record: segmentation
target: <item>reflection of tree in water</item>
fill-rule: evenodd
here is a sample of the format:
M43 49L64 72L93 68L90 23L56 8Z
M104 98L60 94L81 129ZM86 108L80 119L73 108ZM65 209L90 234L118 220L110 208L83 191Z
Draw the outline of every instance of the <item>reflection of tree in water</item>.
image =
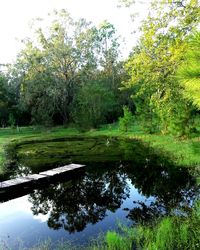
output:
M126 180L126 176L118 170L113 170L104 172L103 170L100 174L99 171L87 172L85 176L79 177L78 180L59 184L57 185L51 185L50 187L43 190L36 190L32 195L31 193L29 200L33 203L32 210L34 215L43 214L50 214L48 221L48 226L54 229L58 229L62 227L66 230L70 232L80 231L84 229L88 223L94 224L103 219L106 215L106 209L114 211L121 206L123 199L127 198L129 191Z
M189 209L196 196L197 188L187 169L178 167L172 165L167 158L154 153L150 148L145 145L141 145L138 143L130 143L125 140L120 142L119 146L124 156L124 166L118 167L117 166L111 167L109 162L109 168L104 167L97 164L89 171L87 167L87 173L76 180L51 186L43 190L37 190L30 196L30 200L33 204L32 210L35 215L40 213L49 215L48 223L49 227L56 229L63 228L70 232L80 231L84 229L88 223L94 224L105 217L107 209L114 212L118 208L120 208L123 202L129 195L129 188L127 178L131 180L132 184L137 188L139 192L147 198L153 196L154 198L151 202L147 201L138 201L134 200L132 207L127 208L129 218L136 222L141 221L146 221L162 214L170 213L172 209L176 209L181 207Z
M197 195L198 189L193 178L191 176L186 168L182 168L174 166L165 166L161 164L155 165L153 159L151 159L143 166L135 165L133 166L129 165L125 167L125 171L127 175L131 180L133 185L137 188L139 192L147 197L153 196L155 198L150 204L146 202L134 201L135 205L134 209L128 209L129 211L128 217L135 221L146 221L155 217L161 216L163 214L170 214L175 209L183 209L186 211L190 210L190 208Z
M134 202L134 208L130 210L128 217L136 221L141 220L147 220L155 216L159 216L163 213L169 213L174 208L182 207L188 209L195 198L198 190L193 179L186 168L174 166L172 160L162 152L155 152L148 144L138 143L130 143L130 141L120 140L119 145L124 154L124 159L132 159L132 163L126 164L125 163L124 170L128 177L141 194L147 197L153 196L155 199L150 204L147 202ZM138 157L133 158L134 154Z

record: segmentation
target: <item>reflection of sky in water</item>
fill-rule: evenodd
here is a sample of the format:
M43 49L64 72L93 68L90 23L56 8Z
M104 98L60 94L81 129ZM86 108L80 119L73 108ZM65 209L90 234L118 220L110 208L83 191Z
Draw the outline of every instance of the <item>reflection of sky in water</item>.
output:
M96 237L99 233L107 231L109 229L113 229L117 227L117 223L120 221L126 224L130 224L131 223L126 217L128 213L124 208L132 208L138 205L133 203L133 201L144 201L147 205L153 198L151 197L147 199L143 196L131 185L131 181L127 180L130 190L129 197L124 200L121 207L114 212L108 211L107 210L106 215L103 220L93 225L90 222L83 231L70 234L63 229L55 230L48 228L47 222L50 212L46 215L41 214L37 215L33 215L31 209L32 204L28 200L28 195L15 199L0 204L0 235L1 241L6 242L13 247L17 248L17 246L21 241L24 242L25 246L28 244L30 246L37 243L38 241L42 241L48 238L52 239L52 241L63 239L77 242L81 244L81 243L85 242L92 237Z
M30 247L42 241L49 239L56 244L57 241L64 240L69 240L77 244L82 244L108 230L117 229L119 221L127 225L133 224L137 216L140 216L140 212L144 219L147 214L151 217L154 212L160 215L163 211L159 209L160 201L165 205L170 205L171 201L176 204L181 204L191 197L191 203L194 197L194 191L191 185L191 190L188 182L189 176L184 169L176 172L169 172L166 180L166 174L159 168L153 168L148 171L145 167L132 169L124 175L124 171L120 172L120 168L113 168L109 171L100 169L100 174L98 171L88 172L85 176L81 176L74 181L63 183L50 185L47 189L40 190L34 195L28 195L2 203L0 203L0 246L6 242L11 249L20 249L20 243L24 247ZM78 220L77 224L69 221L69 228L74 226L80 229L82 220L85 220L84 230L80 232L70 233L63 229L63 224L58 231L48 227L49 218L55 220L55 226L61 219L65 220L66 213L72 216L72 220ZM141 195L143 191L149 194L155 194L157 198L150 196ZM33 215L31 208L35 205L35 212L39 211L38 215ZM104 209L110 207L113 211L107 210L104 218ZM131 184L134 182L141 192ZM40 208L44 212L48 212L46 215L41 213ZM45 202L49 203L45 211ZM80 212L85 212L84 216L80 215ZM96 219L96 224L90 223ZM97 211L94 209L96 203ZM77 212L79 215L75 219ZM33 204L28 200L32 200ZM58 218L56 217L58 212Z

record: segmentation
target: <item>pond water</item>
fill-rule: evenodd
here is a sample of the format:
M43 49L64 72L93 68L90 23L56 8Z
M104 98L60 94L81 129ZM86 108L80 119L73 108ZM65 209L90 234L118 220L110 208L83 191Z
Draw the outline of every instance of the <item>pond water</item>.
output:
M111 229L117 230L120 222L126 225L134 225L140 222L146 222L163 215L174 213L179 214L190 209L197 195L198 190L194 180L185 168L175 167L162 156L162 160L145 146L133 141L108 141L104 138L97 142L95 138L86 144L83 152L84 140L74 139L72 145L67 141L58 146L58 142L50 142L43 146L43 153L41 153L42 143L31 145L21 145L17 150L18 170L17 168L14 175L21 175L28 172L32 173L38 172L40 168L44 169L57 166L70 161L86 164L85 170L68 179L63 176L61 180L51 183L45 187L39 187L29 193L25 191L10 195L12 199L6 201L5 196L0 203L0 245L8 246L12 249L20 249L20 246L30 247L49 238L55 245L57 241L68 240L78 245L87 244L92 238L96 238L99 234ZM53 158L53 163L49 162L49 158ZM76 147L72 146L76 141Z

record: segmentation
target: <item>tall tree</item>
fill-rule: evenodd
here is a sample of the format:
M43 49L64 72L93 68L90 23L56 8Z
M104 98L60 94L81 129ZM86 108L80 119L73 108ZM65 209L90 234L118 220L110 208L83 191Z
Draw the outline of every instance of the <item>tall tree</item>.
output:
M86 78L87 74L83 74L87 68L87 73L89 75L91 71L96 65L92 49L93 45L93 38L94 28L88 23L82 19L76 22L72 20L68 13L64 10L60 12L55 12L55 18L53 21L51 26L46 31L40 28L36 31L36 37L35 41L30 39L25 41L25 48L20 54L18 58L17 65L21 65L21 98L30 109L36 122L44 122L51 121L53 117L58 112L65 124L69 119L70 106L78 86L82 81L81 77Z
M40 27L36 29L36 35L34 39L25 39L25 47L18 56L17 62L14 66L18 73L18 80L21 86L20 91L23 106L31 112L33 122L47 124L51 123L56 117L60 117L63 123L68 123L72 112L72 106L74 103L74 99L78 100L79 92L87 94L83 91L89 88L84 85L90 86L94 83L100 82L102 89L106 88L106 91L116 91L115 96L117 96L119 83L119 73L115 72L118 66L118 48L119 46L114 26L105 21L98 28L82 19L74 21L64 9L60 12L55 12L53 21L47 29ZM87 100L95 87L88 91ZM103 96L100 100L106 100ZM99 103L100 106L104 105Z
M133 96L138 112L145 122L145 126L149 122L149 126L150 130L160 129L165 133L170 131L181 135L187 132L184 128L189 126L191 110L190 105L183 97L181 87L175 76L177 69L181 62L186 47L185 42L186 37L194 30L199 22L200 12L199 4L197 0L183 1L171 1L167 0L162 2L158 1L152 1L152 8L147 18L143 23L141 27L141 37L138 44L134 49L126 65L127 71L130 77L128 81L124 83L125 88L133 88ZM157 123L159 125L156 129Z
M14 86L11 84L9 74L8 76L8 72L0 72L0 126L4 127L10 125L8 126L13 126L19 124L20 124L20 114L18 104L18 95L16 90Z
M6 79L5 77L1 72L0 77L0 125L4 127L7 124L8 118L9 113L8 94L6 86Z

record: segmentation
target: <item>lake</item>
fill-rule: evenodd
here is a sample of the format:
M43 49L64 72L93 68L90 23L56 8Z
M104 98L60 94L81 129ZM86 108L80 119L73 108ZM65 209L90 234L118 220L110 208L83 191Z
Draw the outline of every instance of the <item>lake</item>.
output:
M120 224L132 226L142 223L148 223L154 219L167 214L173 214L186 215L198 195L198 188L194 179L184 167L173 166L170 160L164 155L153 152L151 148L137 141L102 138L82 138L74 137L61 141L56 140L36 143L30 142L16 147L15 162L16 167L11 176L18 176L37 172L72 162L85 164L85 169L69 178L65 176L44 186L40 186L34 190L23 190L1 197L0 210L0 236L1 244L12 249L20 249L20 247L31 247L40 242L50 239L55 244L61 241L69 241L76 245L88 244L92 238L96 238L101 234L113 229L118 230Z

